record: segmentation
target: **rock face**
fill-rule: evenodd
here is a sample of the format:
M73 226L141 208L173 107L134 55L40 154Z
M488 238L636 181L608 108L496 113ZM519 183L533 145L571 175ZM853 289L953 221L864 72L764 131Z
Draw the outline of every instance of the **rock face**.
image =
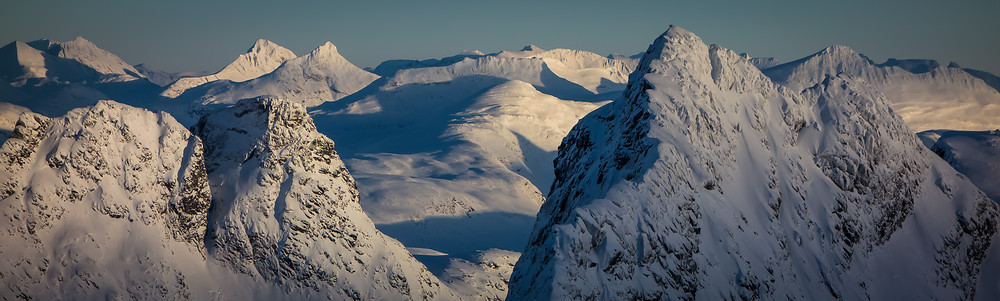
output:
M258 39L250 49L224 68L216 73L203 76L181 78L171 84L159 95L170 98L174 98L179 96L189 89L212 81L225 80L236 82L242 82L255 78L273 71L286 61L296 57L292 51L268 40Z
M51 119L34 113L22 113L11 136L0 149L0 258L0 278L5 279L0 295L28 299L168 299L190 297L188 267L178 262L204 262L204 236L210 199L209 187L203 162L201 141L167 114L155 113L109 101L102 101L93 107L76 109L63 117Z
M380 233L360 207L355 182L334 150L334 141L319 133L302 105L273 98L245 99L230 107L204 117L196 127L197 134L210 143L206 144L206 162L213 193L213 206L207 240L211 255L237 271L262 279L272 279L290 291L302 291L308 295L360 300L443 299L453 298L450 291L432 274L409 254L400 243Z
M831 46L805 58L763 70L774 82L798 91L822 82L825 78L842 74L848 75L880 92L890 101L893 108L906 122L911 129L917 132L940 129L963 130L992 130L1000 127L1000 96L1000 91L983 80L990 74L971 73L956 66L942 66L933 60L889 60L879 66L866 57L845 46Z
M511 278L509 299L838 299L969 299L974 295L981 265L997 232L998 206L923 146L893 111L884 97L848 76L830 76L800 93L775 85L746 59L729 50L704 44L696 35L673 26L652 44L631 77L623 97L583 118L563 141L556 161L554 186L538 215L535 228Z

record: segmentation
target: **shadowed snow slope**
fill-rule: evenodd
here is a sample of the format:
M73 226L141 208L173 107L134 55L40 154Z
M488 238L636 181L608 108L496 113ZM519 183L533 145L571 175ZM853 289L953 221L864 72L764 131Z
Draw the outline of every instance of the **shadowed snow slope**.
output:
M997 176L1000 169L1000 130L986 131L959 131L937 130L918 133L918 135L926 146L967 177L995 201L1000 202L1000 177Z
M181 78L171 84L160 95L165 97L174 98L182 94L189 89L210 82L220 80L228 80L234 82L242 82L255 78L273 71L286 61L296 57L293 52L268 40L258 39L246 53L242 54L228 65L216 73L203 76Z
M133 67L114 54L100 48L91 42L78 36L75 40L67 42L58 42L46 40L39 40L26 43L16 41L9 44L0 52L0 72L6 81L12 82L16 79L28 79L47 78L64 82L120 82L136 80L144 77ZM22 72L15 76L10 76L18 71L19 67Z
M319 133L303 105L273 98L239 100L235 105L204 117L196 127L197 134L207 142L205 156L214 202L209 224L208 240L210 253L231 268L259 279L270 279L292 291L303 290L306 294L338 299L385 300L453 299L450 291L397 241L379 232L360 206L354 181L334 149L333 141Z
M188 90L184 95L190 94L200 104L233 103L241 99L267 95L275 96L310 107L340 99L363 88L378 78L378 76L357 67L340 55L333 43L328 42L306 55L287 61L272 72L245 82L217 81Z
M631 79L623 97L583 118L563 141L556 162L554 187L541 209L528 245L513 271L509 299L755 299L969 299L975 292L978 276L997 227L997 205L922 145L881 96L848 77L828 77L801 93L776 86L747 60L726 48L705 45L696 35L673 26L652 43Z
M939 66L936 62L924 60L891 60L882 65L877 65L867 58L844 46L833 46L802 59L763 70L773 81L797 91L808 88L823 81L826 77L847 74L860 83L870 85L889 100L895 112L901 116L913 131L920 131L939 129L966 130L990 130L1000 128L1000 91L975 76L960 68Z
M453 258L476 262L476 253L493 248L520 252L530 231L530 225L552 180L552 163L557 145L577 120L602 104L563 100L541 93L528 83L474 74L431 84L411 84L395 87L371 87L344 100L319 106L313 111L318 127L337 141L339 151L358 182L363 207L384 232L398 239L409 247L430 249L447 254L436 256L417 256L433 271L440 274Z

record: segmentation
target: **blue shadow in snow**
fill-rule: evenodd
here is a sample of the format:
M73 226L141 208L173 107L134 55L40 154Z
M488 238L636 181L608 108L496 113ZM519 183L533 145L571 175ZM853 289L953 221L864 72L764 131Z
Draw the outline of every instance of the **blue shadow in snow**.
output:
M422 220L375 225L380 231L398 240L407 247L427 248L447 253L447 256L414 256L423 263L436 275L440 276L452 258L459 258L472 261L478 251L492 248L521 252L525 247L535 221L535 216L513 213L492 212L488 213L476 213L460 216L442 216L428 217Z

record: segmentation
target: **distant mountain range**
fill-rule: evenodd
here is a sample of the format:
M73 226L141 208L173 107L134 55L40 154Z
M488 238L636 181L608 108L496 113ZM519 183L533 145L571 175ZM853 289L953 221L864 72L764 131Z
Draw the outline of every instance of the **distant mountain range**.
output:
M518 51L467 51L442 59L388 61L365 70L347 61L330 41L301 56L263 38L218 72L176 74L130 64L86 40L14 42L0 48L0 211L0 254L0 297L46 299L75 298L171 299L176 298L462 300L541 299L878 299L919 298L992 300L1000 296L1000 244L992 243L997 237L996 129L1000 128L1000 79L989 73L934 61L891 59L881 65L845 46L832 46L796 61L782 63L707 45L691 32L672 26L644 52L632 57L529 45Z

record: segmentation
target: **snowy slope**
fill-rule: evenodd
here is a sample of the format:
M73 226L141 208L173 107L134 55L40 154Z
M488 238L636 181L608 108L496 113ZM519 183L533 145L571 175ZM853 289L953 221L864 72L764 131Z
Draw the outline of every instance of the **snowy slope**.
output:
M71 59L79 62L102 74L101 82L118 82L136 80L144 77L132 66L117 56L105 50L98 47L91 42L81 37L77 37L75 40L66 42L49 42L49 48L47 52L55 54L62 58Z
M156 101L156 94L161 88L150 82L118 57L96 46L82 37L70 42L55 42L47 40L39 40L27 43L16 41L0 48L0 92L0 102L10 103L50 117L62 116L72 109L95 105L101 99L115 99L121 102L140 106Z
M176 98L189 89L210 82L220 80L228 80L234 82L243 82L271 72L287 61L296 57L293 52L268 40L258 39L247 52L239 56L231 63L216 73L203 76L180 78L171 84L159 95L170 98Z
M828 77L843 73L871 85L889 99L895 112L901 116L914 131L922 131L936 129L969 130L992 130L1000 127L1000 92L980 79L959 68L943 67L935 62L924 60L891 60L882 65L876 65L869 59L845 46L832 46L805 58L763 70L774 81L797 91L813 86ZM908 70L924 72L915 73Z
M77 61L56 56L35 48L23 42L15 41L0 49L0 78L16 87L43 82L71 82L98 81L101 75L91 68Z
M413 60L388 60L381 63L370 71L380 76L387 77L393 76L398 70L408 69L445 66L453 64L467 58L475 59L479 57L486 56L483 52L476 50L464 51L456 55L439 59Z
M176 73L159 70L143 64L137 64L132 66L151 82L161 87L165 87L171 84L180 78L191 77L197 77L207 75L211 73L202 71L196 72L184 72Z
M214 201L207 239L210 253L231 268L259 279L270 279L289 289L311 290L310 295L336 299L395 300L450 299L452 293L398 242L379 232L360 206L355 182L335 151L333 141L318 132L302 105L274 98L240 100L231 107L206 116L196 125L196 133L206 141L206 163Z
M922 145L880 95L847 76L829 77L801 93L775 85L746 59L724 48L705 45L696 35L673 26L652 44L630 81L623 97L583 118L560 145L553 188L542 207L529 244L514 269L509 299L770 299L970 299L998 221L997 205Z
M1000 202L1000 177L997 177L1000 166L1000 130L986 131L960 131L937 130L917 133L924 145L954 167L958 171L966 176L996 202Z
M630 60L612 59L585 51L558 49L546 51L536 48L525 47L529 51L506 51L498 54L464 59L451 65L435 67L404 69L397 71L386 85L392 87L413 84L424 84L446 82L460 77L478 75L527 82L543 93L565 99L593 101L614 98L618 92L622 90L628 75L634 67Z
M4 279L1 296L43 300L60 299L164 299L197 297L203 281L209 280L204 258L203 239L210 200L201 154L202 142L168 116L103 100L94 107L74 110L63 117L53 119L30 113L23 114L12 137L0 149L3 156L0 172L0 229L0 277Z
M272 95L311 107L327 102L335 101L359 90L376 80L378 76L356 67L339 54L336 47L331 42L327 42L306 55L287 61L272 72L248 81L236 83L229 81L217 81L188 90L184 95L191 94L199 104L231 104L241 99L267 95Z
M473 75L430 84L411 84L395 87L388 85L367 89L347 99L317 107L312 113L319 129L338 142L337 148L358 184L363 207L383 232L398 239L410 248L428 249L416 257L441 277L453 268L452 260L476 262L480 252L491 249L519 251L524 245L535 215L552 180L552 160L559 142L578 119L602 104L561 100L542 93L526 82L505 80L489 76ZM492 275L485 271L476 275Z
M473 262L459 259L453 261L442 278L452 288L466 300L505 300L507 294L508 280L518 257L521 253L497 249L490 249L479 253Z

